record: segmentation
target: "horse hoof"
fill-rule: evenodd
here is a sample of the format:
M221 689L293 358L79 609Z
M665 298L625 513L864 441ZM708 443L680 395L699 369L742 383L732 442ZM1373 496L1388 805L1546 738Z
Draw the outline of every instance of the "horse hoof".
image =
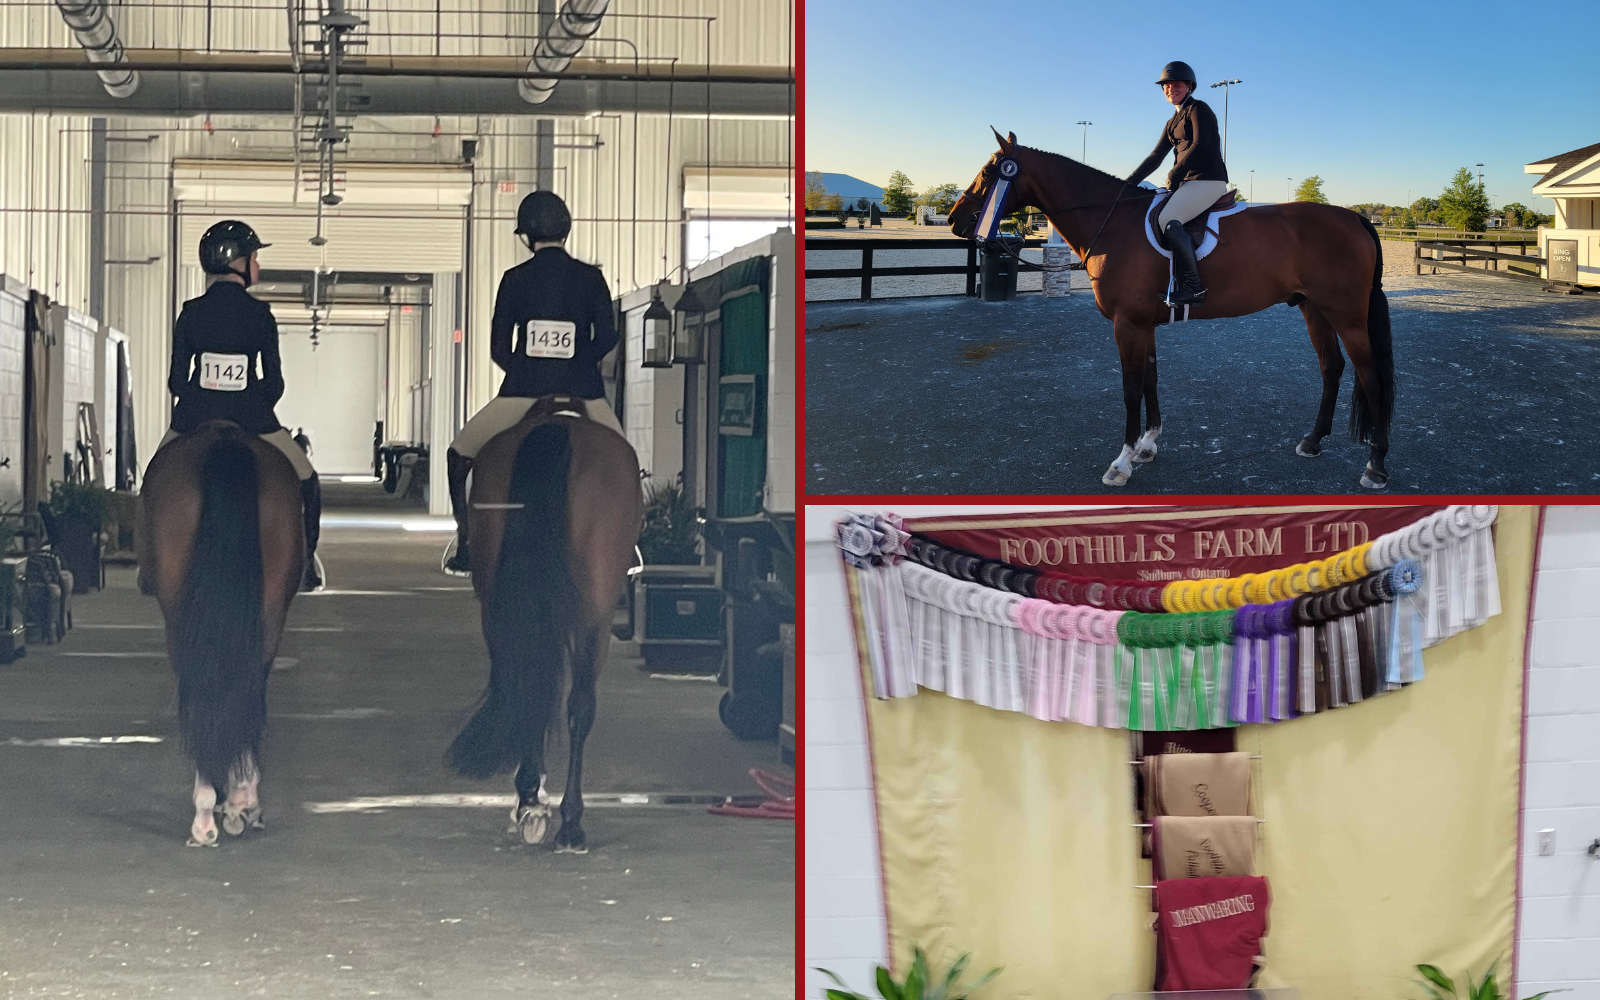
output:
M555 853L566 853L583 855L588 853L585 837L581 830L574 835L569 835L565 826L556 837L554 848Z
M222 830L231 836L237 837L243 834L246 827L246 821L243 813L224 812L221 821Z
M523 842L530 845L543 844L549 828L550 809L546 806L522 806L516 813L515 818L517 830Z
M1133 455L1131 460L1137 464L1143 464L1151 462L1157 455L1156 449L1152 448L1149 450L1140 450Z
M1360 482L1363 487L1376 490L1387 488L1387 474L1375 472L1369 464L1362 476Z
M198 839L194 836L192 830L190 835L186 841L186 846L191 847L217 847L219 838L217 829L213 827L205 833L204 839Z
M1303 457L1313 458L1320 456L1322 449L1320 443L1312 441L1310 438L1304 438L1295 446L1295 453Z
M1120 487L1125 485L1129 480L1129 476L1112 467L1102 476L1102 483L1107 486Z
M242 817L249 829L256 830L264 830L265 826L263 812L259 806L244 809Z

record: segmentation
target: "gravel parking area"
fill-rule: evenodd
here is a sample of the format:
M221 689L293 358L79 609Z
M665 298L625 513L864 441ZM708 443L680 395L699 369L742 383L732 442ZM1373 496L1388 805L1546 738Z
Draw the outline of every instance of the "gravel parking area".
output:
M1332 435L1318 459L1299 458L1292 449L1314 418L1321 380L1299 310L1280 306L1250 316L1163 326L1158 332L1163 430L1160 456L1120 491L1102 486L1099 478L1120 448L1123 419L1119 365L1109 321L1099 314L1089 293L1063 298L1024 296L1010 303L987 303L963 297L914 298L880 302L808 302L806 324L806 489L819 494L876 493L1363 493L1358 481L1368 451L1345 438L1352 375L1347 367ZM1444 274L1386 276L1395 339L1397 410L1391 432L1389 492L1587 493L1600 489L1600 296L1555 294L1503 279Z

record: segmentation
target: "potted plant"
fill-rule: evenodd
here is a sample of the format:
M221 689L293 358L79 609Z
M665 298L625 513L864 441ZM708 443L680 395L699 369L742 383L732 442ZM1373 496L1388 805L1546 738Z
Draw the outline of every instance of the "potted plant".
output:
M930 969L925 954L920 947L914 947L914 961L904 980L896 983L888 967L878 966L876 972L876 984L882 1000L963 1000L996 976L1002 969L994 968L971 986L962 986L957 982L970 960L970 953L961 955L937 983ZM828 976L842 988L825 990L827 1000L872 1000L865 995L851 991L839 976L827 969L816 969Z
M1415 967L1424 978L1417 981L1429 995L1429 1000L1510 1000L1502 992L1495 978L1495 964L1492 963L1482 980L1473 985L1469 971L1463 984L1466 988L1465 994L1458 993L1456 984L1436 966L1429 964L1420 964ZM1541 992L1524 1000L1539 1000L1553 993L1568 991L1559 989Z
M645 565L698 565L697 541L699 536L699 527L694 508L678 478L664 484L648 486L643 523L638 543Z
M110 491L89 485L65 482L52 483L47 509L47 526L52 544L74 577L73 593L86 593L91 587L98 589L101 585L104 524L110 508Z
M716 567L702 565L698 550L700 526L696 511L680 480L648 487L643 523L638 545L644 565L634 579L631 635L639 642L639 653L647 670L674 672L701 669L720 658L722 638L721 594L716 585Z

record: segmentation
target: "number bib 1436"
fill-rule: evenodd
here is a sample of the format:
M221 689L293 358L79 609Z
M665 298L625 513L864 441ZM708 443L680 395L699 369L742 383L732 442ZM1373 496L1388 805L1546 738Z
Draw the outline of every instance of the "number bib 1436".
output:
M218 354L205 352L200 355L200 387L209 390L233 392L246 390L250 359L248 355L237 354Z
M575 348L576 324L570 321L535 319L525 322L525 349L527 356L548 358L569 359L574 358Z

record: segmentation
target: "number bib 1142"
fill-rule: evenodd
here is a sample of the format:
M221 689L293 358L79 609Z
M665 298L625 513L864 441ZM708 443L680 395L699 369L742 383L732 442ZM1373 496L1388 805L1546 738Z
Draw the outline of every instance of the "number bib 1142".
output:
M200 355L200 387L208 390L234 392L246 390L250 359L248 355L238 354L218 354L205 352Z
M576 326L572 321L533 319L525 323L525 353L530 357L569 359L574 358L575 350Z

